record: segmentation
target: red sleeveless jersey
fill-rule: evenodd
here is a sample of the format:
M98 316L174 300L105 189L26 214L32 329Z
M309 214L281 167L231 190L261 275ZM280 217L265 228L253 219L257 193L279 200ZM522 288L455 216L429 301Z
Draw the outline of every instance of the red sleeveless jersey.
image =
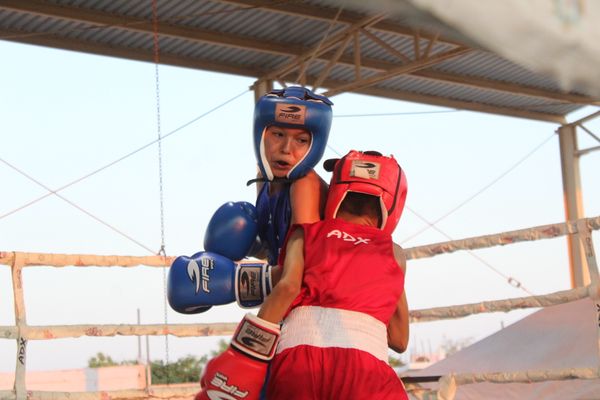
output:
M392 237L378 228L351 223L337 219L301 225L304 231L304 261L305 266L301 292L291 305L291 309L300 306L316 306L342 309L365 313L379 320L387 325L396 308L397 303L403 293L404 275L394 258Z

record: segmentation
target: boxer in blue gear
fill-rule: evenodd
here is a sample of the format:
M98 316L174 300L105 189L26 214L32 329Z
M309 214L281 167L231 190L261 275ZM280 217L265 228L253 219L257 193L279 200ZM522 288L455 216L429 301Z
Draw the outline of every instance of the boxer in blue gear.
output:
M332 120L331 101L324 96L317 95L304 87L290 87L268 93L257 102L254 115L254 148L259 170L258 178L249 182L259 181L256 205L258 217L258 231L261 241L266 245L269 264L277 265L279 252L291 224L315 222L322 219L327 190L327 184L312 169L319 162L325 150Z
M260 286L268 293L272 284L276 283L281 272L277 266L279 252L291 224L316 222L323 218L328 185L312 169L324 153L332 121L331 101L302 87L292 87L268 93L259 100L255 107L254 142L259 172L258 178L259 186L256 208L245 202L229 202L220 207L212 217L207 227L204 244L205 253L198 253L190 258L182 256L174 262L169 274L168 297L171 305L177 312L190 313L206 312L213 305L227 304L235 300L244 307L258 306L264 297L254 295L252 291L245 290L246 286L255 289ZM257 234L269 254L250 254L263 258L267 257L272 269L265 268L248 276L256 278L251 285L244 285L243 273L237 281L238 260L249 254ZM200 277L187 274L188 263L204 260L207 256L220 260L214 264L219 271L202 270L207 273ZM207 285L207 292L197 291L200 279ZM240 283L242 290L234 293L232 282ZM260 285L254 284L257 280L266 282Z

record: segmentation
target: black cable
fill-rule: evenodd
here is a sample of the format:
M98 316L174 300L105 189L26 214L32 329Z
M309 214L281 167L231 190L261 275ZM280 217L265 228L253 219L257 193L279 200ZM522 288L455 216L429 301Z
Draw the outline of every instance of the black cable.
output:
M158 142L159 138L152 141L135 150L122 156L115 160L79 178L64 185L54 190L42 185L48 192L48 193L10 211L0 215L0 220L32 205L43 199L52 195L58 195L59 192L96 174L122 161L147 148ZM241 93L237 95L182 125L168 133L162 136L162 140L178 132L211 113L237 99L249 91L248 88ZM7 162L0 158L0 160L18 171L20 171ZM22 173L23 175L27 176L26 174Z

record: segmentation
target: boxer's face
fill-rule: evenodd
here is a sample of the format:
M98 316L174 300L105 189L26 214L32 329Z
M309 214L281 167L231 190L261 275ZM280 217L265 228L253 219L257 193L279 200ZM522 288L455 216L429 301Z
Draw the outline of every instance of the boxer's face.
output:
M270 126L265 130L264 145L266 159L275 177L286 177L287 173L304 157L310 148L311 140L311 134L306 130L302 128L287 128L276 126Z

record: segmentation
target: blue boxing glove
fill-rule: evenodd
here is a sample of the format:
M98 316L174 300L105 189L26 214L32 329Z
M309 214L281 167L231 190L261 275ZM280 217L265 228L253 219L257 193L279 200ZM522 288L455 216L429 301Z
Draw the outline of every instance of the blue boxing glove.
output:
M243 202L228 202L219 207L210 220L205 233L204 242L204 250L225 256L231 260L240 260L246 256L255 243L258 233L258 219L256 209L251 203Z
M191 257L183 256L177 257L172 264L168 274L167 295L170 306L177 312L189 314L205 312L213 305L229 304L235 301L244 308L258 307L272 290L271 275L271 268L266 262L255 262L246 260L235 262L219 254L208 252L198 252Z

